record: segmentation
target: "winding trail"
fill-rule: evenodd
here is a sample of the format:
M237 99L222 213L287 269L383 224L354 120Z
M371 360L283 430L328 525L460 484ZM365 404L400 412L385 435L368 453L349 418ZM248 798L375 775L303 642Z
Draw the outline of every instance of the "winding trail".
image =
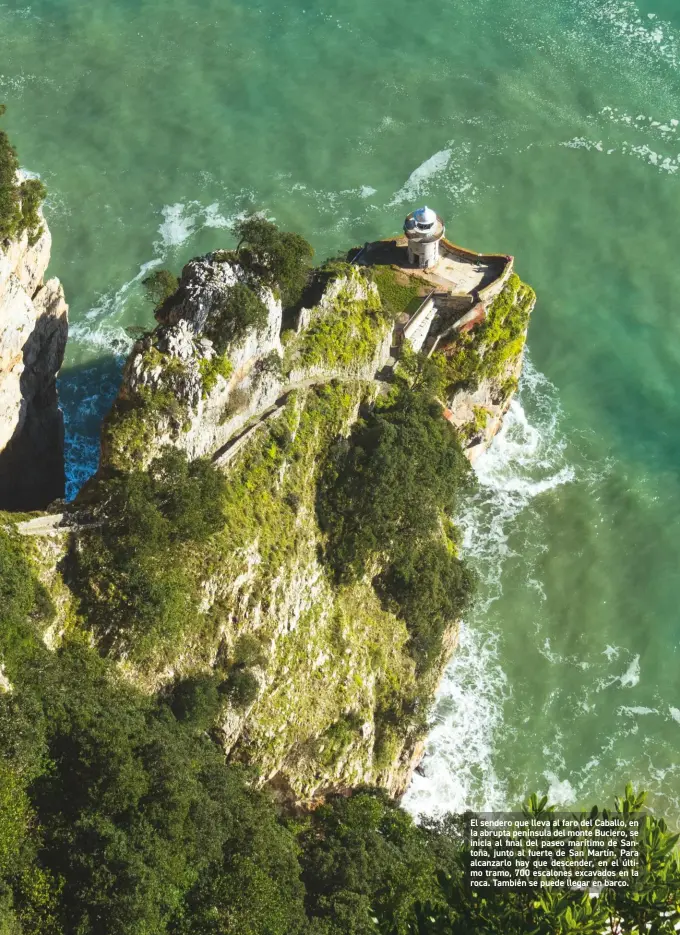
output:
M282 393L273 404L253 416L257 421L251 423L238 434L231 438L212 455L211 460L219 469L224 469L259 430L282 414L291 393L301 389L306 389L334 381L347 383L361 381L361 376L338 372L331 372L295 381L285 386ZM17 531L24 536L34 537L55 536L101 525L101 521L79 522L76 515L70 516L64 513L56 513L36 517L17 523ZM387 365L377 372L373 378L376 383L387 385L389 373L394 366Z

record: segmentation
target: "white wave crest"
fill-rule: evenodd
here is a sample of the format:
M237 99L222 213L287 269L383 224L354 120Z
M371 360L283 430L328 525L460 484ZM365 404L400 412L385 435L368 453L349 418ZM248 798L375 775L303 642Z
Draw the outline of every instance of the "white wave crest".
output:
M407 202L412 202L422 194L426 183L435 176L442 172L448 167L453 151L449 148L445 148L430 157L413 171L404 185L393 197L388 206L392 206Z
M632 660L627 670L620 676L619 680L621 687L634 687L640 682L640 656L636 655Z
M506 789L495 768L496 739L503 725L504 705L513 694L499 652L501 634L491 630L486 619L488 608L502 593L501 581L504 562L512 554L507 539L520 512L530 506L532 499L574 479L574 469L565 461L566 442L560 431L560 410L555 387L526 360L519 396L512 404L502 429L487 453L475 464L480 488L459 520L464 533L464 553L482 579L480 595L470 615L461 628L460 643L440 687L424 761L404 798L404 806L415 815L460 812L468 808L492 810L508 806ZM571 794L567 780L546 776L556 799Z
M660 713L655 709L643 706L620 706L617 710L617 715L631 717Z
M572 805L577 798L576 791L568 779L560 779L558 775L552 771L544 771L544 778L550 783L546 792L550 804L566 806Z
M441 684L435 719L427 744L427 754L420 771L416 773L402 804L414 814L436 815L446 811L461 812L472 805L489 811L503 808L506 800L505 790L494 771L493 759L494 737L503 720L503 706L510 693L507 677L501 666L498 653L498 640L495 635L487 636L477 629L462 623L457 650Z

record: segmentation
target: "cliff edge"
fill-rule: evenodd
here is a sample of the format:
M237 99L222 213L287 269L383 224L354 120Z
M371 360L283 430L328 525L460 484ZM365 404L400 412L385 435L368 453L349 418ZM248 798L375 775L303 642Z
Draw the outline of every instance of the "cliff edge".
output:
M63 417L58 405L56 379L63 359L68 330L68 309L61 284L56 278L45 281L44 276L50 260L51 235L44 221L37 240L27 231L16 237L0 242L0 509L39 510L64 494L64 438Z
M225 477L224 521L208 542L186 543L176 559L183 570L188 603L179 619L152 635L127 624L115 628L100 589L113 586L98 560L84 589L93 637L146 690L165 691L180 679L214 678L227 699L217 722L221 742L230 759L257 766L262 779L288 800L302 803L362 785L378 785L399 797L422 756L428 710L456 642L458 620L472 591L472 577L459 554L458 535L451 518L473 481L467 462L491 441L516 389L533 296L508 263L472 327L465 327L466 301L455 312L441 302L428 314L429 285L409 278L397 265L332 262L317 270L293 313L283 311L280 291L253 272L238 254L220 251L189 262L175 288L157 307L158 327L137 341L125 367L120 394L103 426L100 476L79 502L96 519L102 493L117 475L158 471L168 449L192 463L205 458ZM260 302L258 324L224 332L235 294L242 309L252 301L248 289ZM423 320L423 306L429 316L416 353L409 322ZM99 554L104 544L99 533L92 533Z
M432 296L431 284L392 263L330 262L304 274L306 285L291 299L286 287L297 268L276 233L258 219L253 235L266 240L267 250L248 244L236 251L218 251L188 262L179 280L163 270L154 274L165 287L156 304L157 326L136 341L126 364L118 397L103 425L100 468L59 523L47 530L30 520L18 531L31 534L31 555L57 612L42 637L51 648L82 634L138 691L168 699L177 718L197 718L218 740L229 762L246 764L287 803L306 805L368 784L400 797L423 754L430 705L456 643L458 623L474 592L474 575L460 552L460 537L454 519L475 481L469 463L496 431L516 389L534 295L505 261L490 293L465 297Z

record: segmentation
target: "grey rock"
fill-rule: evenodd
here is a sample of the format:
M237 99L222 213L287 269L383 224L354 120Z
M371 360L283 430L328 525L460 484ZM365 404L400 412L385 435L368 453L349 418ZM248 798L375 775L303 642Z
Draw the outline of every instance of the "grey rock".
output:
M55 278L44 283L44 275L50 259L51 237L46 224L37 244L29 245L27 236L0 245L0 508L19 510L41 509L65 493L63 416L58 404L56 381L63 359L68 331L68 308L60 282Z

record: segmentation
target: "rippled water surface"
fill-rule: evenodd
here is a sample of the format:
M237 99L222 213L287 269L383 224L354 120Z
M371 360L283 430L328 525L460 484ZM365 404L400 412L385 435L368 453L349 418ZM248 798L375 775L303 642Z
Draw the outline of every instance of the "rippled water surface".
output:
M430 10L404 0L295 0L200 0L37 0L29 5L0 2L0 98L10 105L7 122L25 165L41 174L51 190L48 213L55 240L52 270L64 280L72 311L72 338L60 386L68 420L71 493L95 469L98 422L115 392L128 325L150 322L138 285L150 263L178 269L189 256L229 243L229 220L255 208L308 236L320 257L398 229L407 210L426 200L446 218L450 237L474 249L512 252L519 271L540 293L530 337L530 366L502 434L479 467L480 491L463 517L468 553L483 575L480 600L464 626L459 650L443 686L423 776L417 777L407 800L413 811L512 804L535 788L568 805L608 796L631 778L652 790L657 807L680 816L680 661L679 644L680 488L677 467L680 450L680 266L677 255L680 200L680 7L668 0L446 0Z

